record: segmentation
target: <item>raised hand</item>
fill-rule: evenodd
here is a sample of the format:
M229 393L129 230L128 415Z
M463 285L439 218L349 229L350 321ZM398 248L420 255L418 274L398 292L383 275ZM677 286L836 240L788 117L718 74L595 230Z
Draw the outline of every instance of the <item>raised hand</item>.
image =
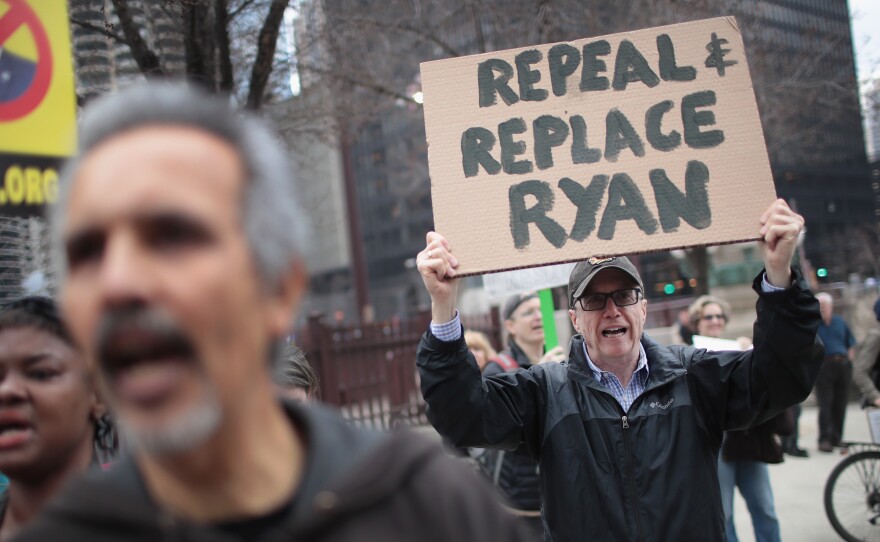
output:
M791 210L785 201L781 199L776 199L761 216L760 234L762 238L759 242L762 252L768 281L774 286L786 288L791 285L791 264L797 245L799 235L805 226L803 217Z
M435 323L446 323L453 319L455 312L455 304L458 282L456 276L457 260L452 254L452 250L447 239L437 232L429 232L426 237L426 248L417 254L416 261L418 270L432 301L432 318Z

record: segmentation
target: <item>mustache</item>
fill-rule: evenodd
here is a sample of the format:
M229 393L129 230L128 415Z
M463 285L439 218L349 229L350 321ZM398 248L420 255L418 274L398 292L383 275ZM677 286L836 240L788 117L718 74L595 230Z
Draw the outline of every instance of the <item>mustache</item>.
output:
M156 358L171 354L189 356L193 354L194 347L174 318L162 311L149 307L140 305L109 309L102 314L96 334L95 343L100 362L107 368L123 367L141 359Z

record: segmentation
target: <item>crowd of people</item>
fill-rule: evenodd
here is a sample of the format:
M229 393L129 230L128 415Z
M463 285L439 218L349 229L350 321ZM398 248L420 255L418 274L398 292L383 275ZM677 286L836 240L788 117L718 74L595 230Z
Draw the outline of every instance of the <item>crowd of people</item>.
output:
M483 474L452 458L431 439L404 430L386 433L354 427L320 402L320 381L300 349L284 343L307 285L303 252L308 242L284 150L261 121L233 111L228 103L179 84L149 82L89 104L80 123L80 152L62 170L59 199L50 216L59 284L58 300L29 296L0 311L0 469L10 480L0 499L0 541L233 540L471 540L736 540L731 500L737 487L746 499L758 541L780 540L767 465L784 459L780 436L792 435L797 423L793 409L815 388L820 407L820 451L843 445L843 390L853 372L854 338L824 295L814 295L792 261L804 220L781 200L770 202L755 230L766 267L752 284L758 298L753 337L741 337L723 349L699 347L700 338L723 338L731 310L724 300L704 295L680 316L678 345L661 345L644 333L648 304L640 272L626 256L590 257L574 265L567 287L570 323L575 333L566 347L547 348L538 295L530 293L510 295L501 308L506 342L498 352L485 335L463 328L456 306L458 261L447 238L431 231L415 262L432 304L432 322L419 343L416 364L429 421L448 443L475 458ZM879 406L880 323L859 351L854 377L870 403Z

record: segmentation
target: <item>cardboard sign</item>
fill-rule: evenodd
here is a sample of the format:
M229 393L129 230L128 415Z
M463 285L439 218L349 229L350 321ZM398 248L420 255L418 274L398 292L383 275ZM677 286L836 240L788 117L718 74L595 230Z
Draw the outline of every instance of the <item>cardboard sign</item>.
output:
M421 69L435 227L451 241L463 275L581 260L591 256L608 256L757 239L760 216L776 196L741 37L734 17L724 17L588 39L423 63Z
M68 25L66 0L0 0L0 120L0 214L22 216L42 214L45 204L53 202L57 196L58 171L61 161L75 152L76 101Z

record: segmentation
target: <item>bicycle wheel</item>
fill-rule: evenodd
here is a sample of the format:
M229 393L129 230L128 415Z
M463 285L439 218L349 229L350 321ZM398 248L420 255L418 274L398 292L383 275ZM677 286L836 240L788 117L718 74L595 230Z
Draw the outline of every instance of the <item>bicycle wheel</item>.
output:
M847 542L880 542L880 451L867 451L850 455L840 462L831 472L826 483L824 494L824 504L827 516L835 531Z

